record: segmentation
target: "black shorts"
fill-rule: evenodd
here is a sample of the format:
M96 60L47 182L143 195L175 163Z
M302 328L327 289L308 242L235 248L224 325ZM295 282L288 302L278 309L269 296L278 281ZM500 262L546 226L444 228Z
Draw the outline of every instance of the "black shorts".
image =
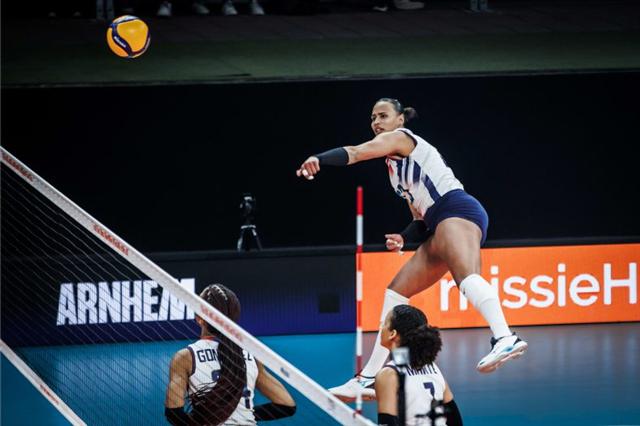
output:
M470 221L476 224L481 230L482 234L481 245L485 243L489 223L488 214L479 201L461 189L456 189L446 193L435 202L426 212L424 218L428 230L429 236L433 235L438 224L447 218L456 217L462 218Z

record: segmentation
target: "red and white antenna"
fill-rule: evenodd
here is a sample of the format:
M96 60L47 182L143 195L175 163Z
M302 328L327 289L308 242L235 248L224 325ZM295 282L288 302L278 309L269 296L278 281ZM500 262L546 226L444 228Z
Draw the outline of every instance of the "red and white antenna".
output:
M362 268L363 236L363 190L361 186L357 186L357 199L356 206L357 210L356 219L356 374L360 373L362 369L362 353L363 339L362 316L363 277ZM361 413L362 409L362 394L358 392L356 400L356 412Z

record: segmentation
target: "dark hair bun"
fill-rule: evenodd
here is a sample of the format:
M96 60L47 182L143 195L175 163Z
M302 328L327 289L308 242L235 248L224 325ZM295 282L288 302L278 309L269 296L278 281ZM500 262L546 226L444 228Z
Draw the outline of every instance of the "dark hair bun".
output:
M417 369L434 362L442 347L442 343L439 328L423 325L413 330L402 336L402 343L410 349L410 363L412 367Z
M403 109L403 113L405 118L405 122L407 122L413 119L418 117L418 114L416 110L412 107L406 107Z

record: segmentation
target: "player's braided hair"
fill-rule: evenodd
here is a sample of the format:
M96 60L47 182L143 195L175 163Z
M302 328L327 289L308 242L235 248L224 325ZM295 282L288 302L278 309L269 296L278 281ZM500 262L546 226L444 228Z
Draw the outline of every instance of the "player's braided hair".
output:
M420 310L409 305L399 305L394 308L390 323L390 329L397 331L400 337L400 345L408 347L410 352L410 364L412 368L419 369L434 362L442 346L439 328L429 326L425 314Z
M375 103L383 102L390 103L398 114L404 114L405 119L405 123L407 123L411 120L418 117L417 111L412 107L403 107L399 100L392 98L381 98Z
M205 388L191 395L191 403L193 408L192 415L193 422L198 425L217 425L226 421L236 408L246 385L246 366L242 349L208 323L207 330L215 335L219 343L217 352L221 368L220 374L215 386ZM202 298L233 321L237 322L240 316L241 308L239 300L233 291L220 284L210 284L202 293Z

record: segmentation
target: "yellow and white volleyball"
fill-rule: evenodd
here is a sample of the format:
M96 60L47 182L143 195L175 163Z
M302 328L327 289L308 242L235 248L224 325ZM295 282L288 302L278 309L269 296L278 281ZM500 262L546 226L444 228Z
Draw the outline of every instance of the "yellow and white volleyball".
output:
M150 37L148 27L145 22L134 16L126 15L114 19L107 30L107 42L110 48L116 55L126 58L135 58L143 54L148 48L150 41Z

